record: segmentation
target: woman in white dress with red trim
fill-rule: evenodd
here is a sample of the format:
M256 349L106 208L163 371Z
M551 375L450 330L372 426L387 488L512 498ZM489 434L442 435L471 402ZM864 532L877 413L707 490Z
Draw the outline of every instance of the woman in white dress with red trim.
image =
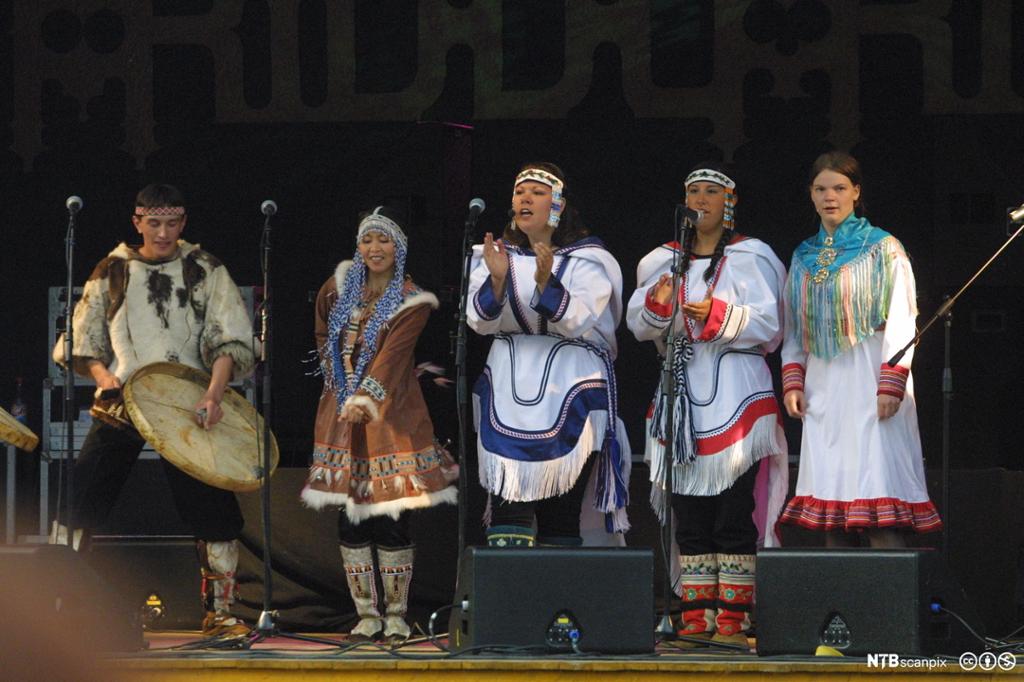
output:
M648 416L646 459L651 463L652 507L661 514L665 461L664 423L666 410L675 409L672 505L679 565L674 586L682 598L682 625L678 633L691 639L690 646L705 640L745 645L755 577L755 557L758 544L775 545L774 526L787 495L787 450L778 403L765 355L780 346L783 330L782 288L786 270L767 243L736 233L733 220L737 184L719 164L705 163L694 169L685 179L686 206L703 214L694 227L685 230L680 254L686 267L680 282L680 300L674 372L678 400L670 409L659 387ZM671 264L679 245L673 242L654 249L639 263L636 289L628 305L627 324L639 341L652 340L663 355L671 313ZM756 495L760 478L762 495Z
M862 176L857 160L844 152L829 152L818 157L811 170L810 195L820 219L819 233L801 243L795 251L786 287L787 319L783 355L784 404L790 416L804 420L797 494L788 504L781 520L825 533L828 547L855 544L858 532L864 532L872 547L899 547L905 544L901 531L932 532L943 525L926 487L911 373L912 347L895 366L887 363L915 334L916 292L912 267L900 241L859 215Z

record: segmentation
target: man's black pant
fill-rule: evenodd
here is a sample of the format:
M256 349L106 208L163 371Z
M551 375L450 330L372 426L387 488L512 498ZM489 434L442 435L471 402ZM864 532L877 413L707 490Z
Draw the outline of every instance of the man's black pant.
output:
M80 452L74 468L73 502L74 526L90 531L103 524L107 519L146 441L132 428L117 428L100 421L94 421ZM185 473L161 457L177 510L196 538L208 541L226 541L235 539L240 535L244 522L235 494L206 484Z

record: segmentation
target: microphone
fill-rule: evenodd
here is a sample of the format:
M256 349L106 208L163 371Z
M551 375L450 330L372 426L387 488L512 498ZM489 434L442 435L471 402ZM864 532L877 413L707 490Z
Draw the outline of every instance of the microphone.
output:
M262 202L260 209L262 213L266 216L271 216L275 215L278 209L277 204L272 200L269 199Z
M73 195L68 197L65 203L68 212L73 216L83 208L84 203L81 197Z
M481 198L477 197L472 199L469 204L469 212L467 218L467 222L475 223L480 214L485 210L485 201Z
M1009 219L1012 223L1016 223L1018 224L1024 222L1024 205L1021 206L1008 212Z
M676 210L676 220L681 221L692 226L701 220L704 216L704 212L700 210L691 209L683 204L678 204Z

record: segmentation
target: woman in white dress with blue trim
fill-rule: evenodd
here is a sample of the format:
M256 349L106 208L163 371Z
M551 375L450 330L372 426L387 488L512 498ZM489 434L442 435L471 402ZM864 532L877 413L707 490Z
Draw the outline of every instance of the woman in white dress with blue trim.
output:
M598 238L590 236L565 196L564 173L552 163L526 164L516 176L512 201L513 217L500 240L487 233L484 244L474 247L469 293L468 324L479 334L495 336L483 372L474 388L474 415L477 427L480 483L491 494L489 546L581 545L580 518L584 497L593 497L593 508L604 514L607 531L626 531L630 450L624 427L617 417L615 381L612 365L616 352L615 330L622 316L622 277L618 264Z

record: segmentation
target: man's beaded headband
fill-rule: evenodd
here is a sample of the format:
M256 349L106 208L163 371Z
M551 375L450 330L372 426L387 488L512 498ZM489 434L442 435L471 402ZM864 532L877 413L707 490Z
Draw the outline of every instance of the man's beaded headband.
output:
M134 215L138 217L151 216L184 216L186 211L184 206L158 206L154 207L136 206Z
M552 202L547 223L553 228L557 227L565 205L563 196L564 182L552 173L539 168L526 168L517 175L514 186L518 185L525 181L534 181L552 187Z
M361 220L357 233L356 242L359 243L362 239L364 235L370 232L379 232L388 235L394 242L399 243L404 247L407 246L407 237L399 225L392 219L380 213L384 206L378 206L368 215Z

